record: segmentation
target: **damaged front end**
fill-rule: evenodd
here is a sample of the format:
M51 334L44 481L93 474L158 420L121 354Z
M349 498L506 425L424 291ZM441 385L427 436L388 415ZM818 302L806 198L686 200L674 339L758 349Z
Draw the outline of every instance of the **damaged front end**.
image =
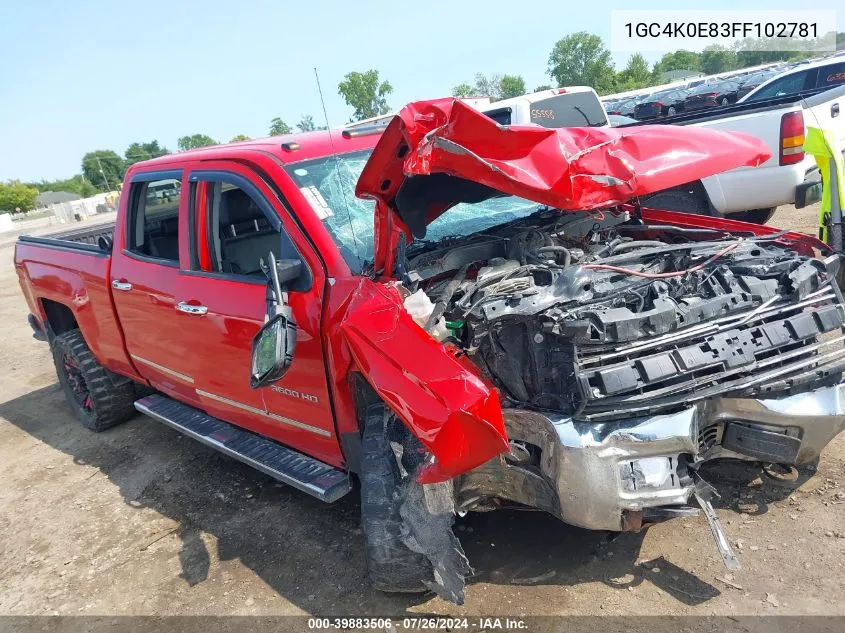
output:
M391 316L374 320L389 325L390 336L372 335L372 311L351 312L345 332L364 375L432 454L427 482L449 477L456 511L485 511L512 504L544 510L571 524L592 529L626 531L703 509L727 566L737 564L708 499L714 490L698 475L701 464L722 457L792 465L814 461L830 440L845 428L845 305L836 281L839 261L823 243L807 236L732 221L644 209L624 201L732 168L764 161L768 150L754 138L686 128L639 127L635 131L501 127L456 101L409 105L389 126L358 182L357 194L377 200L375 276ZM529 211L506 209L509 220L462 234L426 235L431 224L452 206L463 222L503 212L489 203L505 195L535 203ZM432 308L412 319L401 308L421 294ZM450 425L454 441L437 431ZM378 378L388 372L388 388Z
M808 258L776 242L783 236L747 235L715 236L707 231L652 225L619 209L605 212L601 221L590 214L572 214L560 219L551 212L475 239L420 253L408 260L426 293L446 304L442 315L450 329L450 343L464 352L498 388L511 451L460 477L456 486L459 509L490 509L506 501L541 508L572 524L592 529L625 530L690 512L686 506L699 487L697 468L702 462L724 456L790 465L810 462L845 425L845 404L839 397L845 364L845 313L834 277L839 260Z

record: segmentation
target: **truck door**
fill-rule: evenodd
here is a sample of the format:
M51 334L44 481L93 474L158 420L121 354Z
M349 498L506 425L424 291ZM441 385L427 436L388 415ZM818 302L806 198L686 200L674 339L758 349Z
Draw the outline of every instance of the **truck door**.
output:
M138 372L159 389L188 403L199 404L194 388L191 363L182 333L188 322L177 309L176 301L183 279L180 273L180 252L187 249L180 244L185 241L187 200L182 194L182 170L136 173L130 178L128 195L123 196L121 204L125 204L116 227L110 279L112 294L129 355Z
M192 366L190 370L202 408L214 415L270 437L336 466L342 463L329 396L321 336L321 310L326 278L321 260L293 220L280 196L247 167L226 161L204 162L201 169L189 173L191 241L189 268L181 274L190 281L175 300L192 314L191 326L181 331ZM272 250L277 258L301 258L303 275L290 287L289 299L298 331L295 359L285 377L272 385L254 390L247 384L251 365L251 340L264 322L266 306L266 278L260 267Z
M845 60L839 63L824 67L818 68L817 82L815 88L823 91L806 99L810 107L810 116L805 117L807 126L811 125L833 132L843 146L845 145L845 86Z

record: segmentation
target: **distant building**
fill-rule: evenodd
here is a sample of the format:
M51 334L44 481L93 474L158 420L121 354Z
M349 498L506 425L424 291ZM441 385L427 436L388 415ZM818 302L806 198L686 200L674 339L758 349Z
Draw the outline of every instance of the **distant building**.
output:
M704 77L706 75L702 72L679 69L677 70L673 70L662 73L660 77L662 83L668 83Z
M73 193L62 191L57 192L51 191L46 191L39 194L37 198L36 205L38 207L46 207L53 204L68 202L81 199L81 196Z

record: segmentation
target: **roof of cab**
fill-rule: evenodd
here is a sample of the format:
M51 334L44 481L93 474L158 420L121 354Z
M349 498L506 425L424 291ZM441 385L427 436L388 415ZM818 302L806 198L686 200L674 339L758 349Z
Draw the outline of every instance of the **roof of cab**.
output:
M132 166L143 170L150 167L166 167L188 160L218 160L235 157L246 158L250 153L258 151L278 158L285 165L345 153L373 148L383 129L372 133L360 135L344 135L343 130L317 131L284 135L205 147L167 155L140 162Z

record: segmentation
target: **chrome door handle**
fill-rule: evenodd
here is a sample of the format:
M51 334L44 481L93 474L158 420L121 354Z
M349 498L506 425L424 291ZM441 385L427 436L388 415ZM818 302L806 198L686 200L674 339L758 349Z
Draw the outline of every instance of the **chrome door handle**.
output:
M180 302L176 307L176 309L185 313L190 314L199 315L203 315L207 313L208 309L206 306L189 304L184 302Z
M839 104L838 103L834 103L831 107L831 117L834 118L838 116L840 112Z
M127 282L122 282L117 280L113 280L111 285L114 289L124 291L130 291L132 288L132 284Z

